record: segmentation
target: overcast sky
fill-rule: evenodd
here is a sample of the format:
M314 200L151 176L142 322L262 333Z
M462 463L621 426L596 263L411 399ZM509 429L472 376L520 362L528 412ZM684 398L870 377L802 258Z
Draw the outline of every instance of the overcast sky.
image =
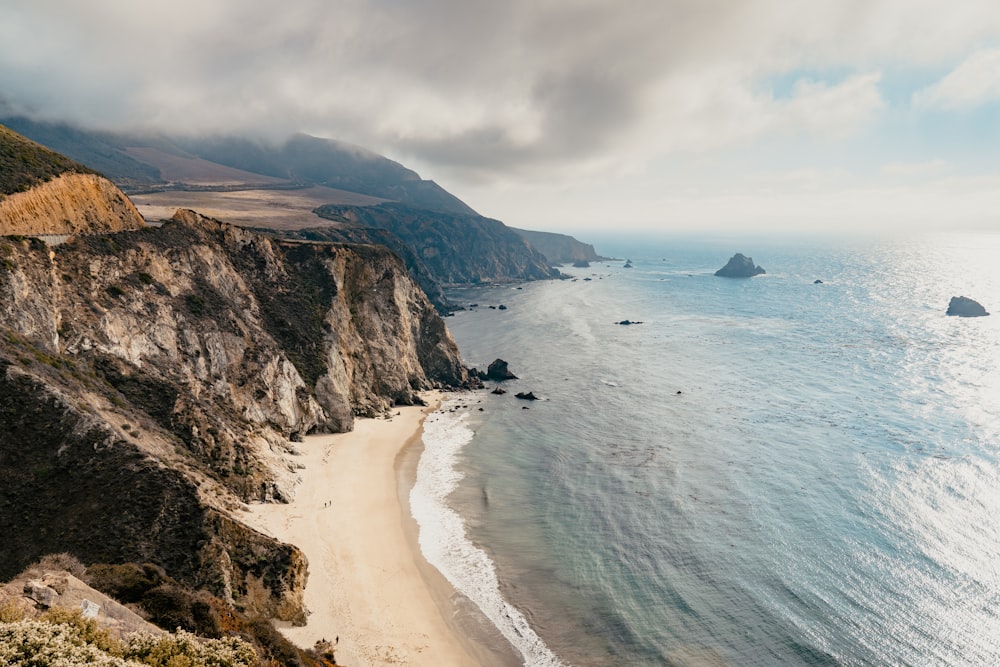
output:
M576 230L600 227L863 230L969 227L1000 230L1000 8L994 0L624 0L268 0L86 0L0 0L0 94L11 110L103 128L155 128L169 131L253 133L277 138L297 130L356 143L398 160L437 181L481 212L516 226Z

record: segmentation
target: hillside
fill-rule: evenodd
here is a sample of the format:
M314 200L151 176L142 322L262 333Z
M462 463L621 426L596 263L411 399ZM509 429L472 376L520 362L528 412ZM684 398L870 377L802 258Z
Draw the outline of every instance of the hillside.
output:
M575 262L581 262L600 261L608 259L597 254L593 245L581 242L569 235L512 228L511 229L523 238L546 257L551 264L569 264Z
M23 192L35 186L49 181L58 176L68 172L83 174L96 173L87 167L30 140L7 127L0 125L0 196Z
M43 554L68 550L87 563L154 562L179 581L261 613L291 620L302 619L301 591L306 564L296 550L247 528L231 512L244 500L279 500L293 493L294 454L288 439L310 431L350 429L355 415L379 415L394 404L415 402L417 389L464 383L467 375L445 325L394 254L380 247L278 242L183 211L161 228L82 236L51 249L37 240L0 239L0 471L0 525L5 526L0 578L9 577Z
M44 123L16 116L3 118L0 122L15 132L106 176L117 185L128 190L163 183L158 169L131 158L122 148L114 135L83 130L64 123Z
M475 213L470 207L432 181L421 179L417 173L394 161L362 148L345 142L297 134L282 142L272 143L233 136L183 137L150 134L98 133L62 124L41 122L22 117L7 117L0 121L26 137L98 170L131 194L153 190L216 187L305 187L317 185L406 204L431 210L467 214Z
M437 281L444 284L471 284L556 278L559 274L538 251L501 222L476 215L439 213L392 203L359 207L330 205L318 208L316 212L320 217L346 225L389 231L409 247Z

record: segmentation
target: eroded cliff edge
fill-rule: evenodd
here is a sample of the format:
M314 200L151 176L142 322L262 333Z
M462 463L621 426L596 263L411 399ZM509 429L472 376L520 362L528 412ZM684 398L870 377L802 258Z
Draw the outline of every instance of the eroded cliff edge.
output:
M393 405L414 403L421 388L462 385L469 379L445 325L394 254L377 246L279 242L183 210L161 228L82 236L52 249L37 240L0 238L0 431L5 439L0 451L0 522L6 535L0 546L0 577L8 577L45 552L69 551L88 562L157 562L176 578L219 595L244 609L292 620L303 620L301 595L306 565L301 553L239 523L230 512L244 500L279 500L294 493L295 456L288 439L314 430L347 431L356 415L377 415Z

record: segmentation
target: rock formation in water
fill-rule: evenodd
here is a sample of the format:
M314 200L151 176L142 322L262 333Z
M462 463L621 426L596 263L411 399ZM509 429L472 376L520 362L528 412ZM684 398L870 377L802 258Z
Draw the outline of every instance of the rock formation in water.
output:
M762 267L755 265L752 259L741 254L737 253L730 259L724 267L716 271L714 275L724 277L743 278L747 278L767 273Z
M294 494L296 464L290 439L311 431L350 430L355 416L383 414L391 405L416 403L420 389L463 385L468 377L443 321L409 276L399 258L383 247L280 242L188 212L180 211L161 228L79 236L55 248L23 237L0 237L0 476L0 523L4 528L0 578L8 578L44 553L69 551L87 563L154 562L186 585L206 590L251 612L301 622L306 563L300 551L244 526L234 512L245 501L280 500Z
M514 379L519 379L509 369L508 362L498 358L489 364L487 371L483 379L498 381L502 381Z
M974 300L963 296L956 296L951 298L947 309L946 314L950 316L969 317L975 317L988 316L989 314L981 304Z

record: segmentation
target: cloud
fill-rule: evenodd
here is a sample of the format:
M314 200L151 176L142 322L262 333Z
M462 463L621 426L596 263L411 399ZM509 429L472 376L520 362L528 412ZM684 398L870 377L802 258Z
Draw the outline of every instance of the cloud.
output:
M1000 100L1000 49L986 49L974 53L936 83L914 94L914 104L919 107L953 110L969 109Z
M887 176L901 179L939 177L948 172L953 167L949 162L941 159L937 159L919 162L892 162L884 164L880 169L881 173Z
M1000 33L1000 15L988 1L945 7L931 0L827 0L800 4L773 0L635 0L626 6L606 0L420 0L287 0L279 5L266 0L177 0L171 3L138 3L125 0L6 0L0 30L0 93L12 107L49 119L67 119L100 128L147 127L174 132L237 132L279 137L298 130L342 139L422 165L452 178L481 182L588 172L633 170L667 155L722 151L775 137L806 137L835 141L864 129L885 109L879 73L888 68L958 57L971 45ZM789 96L775 96L762 82L791 71L838 73L801 78Z

